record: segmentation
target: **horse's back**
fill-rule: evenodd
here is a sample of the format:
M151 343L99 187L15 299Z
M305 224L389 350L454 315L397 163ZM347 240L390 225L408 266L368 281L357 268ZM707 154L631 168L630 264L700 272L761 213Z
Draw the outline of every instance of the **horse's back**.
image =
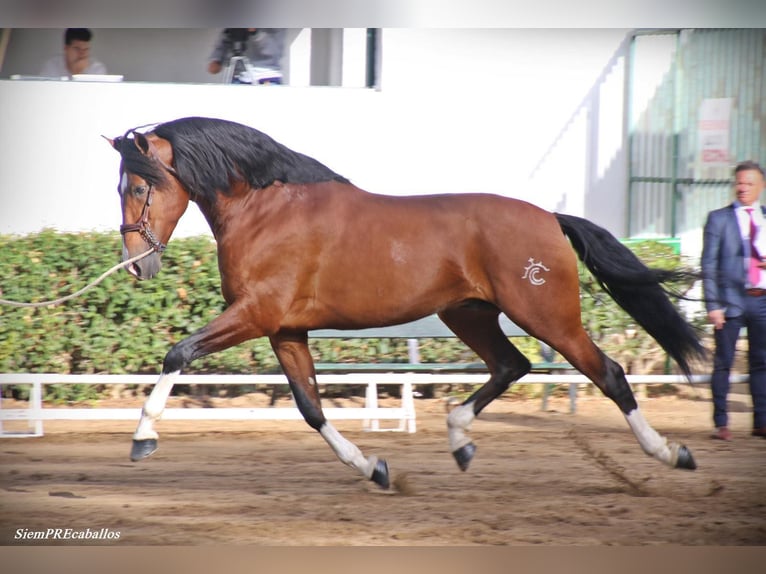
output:
M553 214L524 200L492 194L480 193L464 193L398 197L369 194L360 194L353 212L363 229L376 228L376 222L385 221L387 234L417 237L425 245L440 241L448 254L456 254L465 249L471 257L483 260L495 257L505 260L515 254L524 261L538 252L564 251L562 256L574 262L574 256Z
M479 275L501 274L508 268L524 268L530 258L555 262L556 266L574 268L575 257L554 215L547 211L526 201L494 194L474 193L409 196L392 196L369 193L348 184L331 184L324 189L325 197L317 198L311 210L312 221L321 231L321 243L332 258L342 257L343 263L364 270L370 262L384 267L390 262L393 270L427 276L429 269L451 266Z
M440 224L449 228L469 228L473 225L477 225L486 230L502 226L508 231L517 230L521 233L529 233L531 227L542 225L549 230L558 228L555 218L550 212L523 200L494 194L482 193L465 193L401 196L380 195L357 190L359 193L349 193L347 197L349 205L355 216L367 220L389 218L399 222L402 227L409 225L425 226L429 232L433 232L432 227ZM354 186L336 186L353 188Z
M315 257L308 266L312 271L305 281L317 296L310 298L313 312L327 301L327 308L343 316L340 326L363 326L411 320L470 299L484 300L506 309L526 302L531 295L533 304L539 304L537 297L550 292L550 286L527 293L533 285L523 277L532 260L548 267L551 277L576 275L574 255L553 215L525 201L489 194L449 194L399 197L373 194L356 190L353 186L338 184L326 189L327 197L315 202L311 225L318 229L306 243L306 250L314 250Z

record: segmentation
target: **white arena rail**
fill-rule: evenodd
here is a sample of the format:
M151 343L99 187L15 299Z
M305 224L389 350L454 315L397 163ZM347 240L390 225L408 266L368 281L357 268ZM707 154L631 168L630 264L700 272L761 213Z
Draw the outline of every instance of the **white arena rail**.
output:
M0 374L0 437L42 436L44 420L140 420L140 408L57 408L43 407L43 386L54 384L154 384L158 377L154 375L76 375L23 373L19 374ZM487 381L487 374L393 373L354 373L350 374L323 374L318 376L318 385L366 385L365 407L323 408L324 413L329 420L363 420L363 429L371 431L385 430L415 432L416 426L413 385L438 384L481 384ZM166 408L163 413L163 420L303 420L300 412L294 407ZM285 377L280 374L267 375L177 375L173 384L260 385L287 385ZM513 384L569 384L573 414L577 386L591 383L585 376L577 374L529 374ZM708 384L710 375L694 375L689 382L683 375L627 375L629 384ZM27 409L3 408L1 388L5 385L31 385ZM401 386L401 402L399 407L379 408L377 385L394 384ZM18 432L5 428L5 421L27 421L27 430ZM379 422L383 420L398 420L398 426L384 429ZM748 382L748 375L732 375L731 383Z
M159 377L155 375L87 375L25 374L0 374L0 437L42 436L44 420L140 420L141 408L46 408L42 400L44 385L61 384L154 384ZM371 431L405 431L413 433L417 430L413 398L412 381L399 375L371 374L327 374L318 376L318 385L366 385L365 407L323 408L324 415L330 420L363 420L363 429ZM296 407L230 407L216 408L167 408L163 411L162 420L304 420ZM178 375L174 380L174 384L233 385L286 385L287 381L282 374L268 375ZM6 385L30 385L28 408L3 408L2 387ZM401 386L401 403L399 407L379 407L377 384L396 384ZM9 430L4 423L8 421L25 421L29 424L26 431L18 432ZM384 420L398 420L398 427L385 428L379 423Z

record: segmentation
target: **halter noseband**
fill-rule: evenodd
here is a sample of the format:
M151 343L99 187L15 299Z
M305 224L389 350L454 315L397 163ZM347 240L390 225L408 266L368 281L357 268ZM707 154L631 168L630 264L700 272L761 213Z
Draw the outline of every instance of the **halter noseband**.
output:
M138 232L154 251L161 254L166 249L166 245L159 241L149 227L149 207L151 206L154 187L150 185L141 214L137 223L129 224L124 224L120 226L120 232L123 236L130 232Z

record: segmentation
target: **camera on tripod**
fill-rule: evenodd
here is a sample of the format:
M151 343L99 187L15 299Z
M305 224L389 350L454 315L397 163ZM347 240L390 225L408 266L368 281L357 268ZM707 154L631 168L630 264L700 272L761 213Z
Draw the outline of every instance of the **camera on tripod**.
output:
M264 58L259 49L259 45L263 43L263 39L258 36L260 32L268 37L266 31L253 28L225 28L218 48L223 50L222 58L228 55L229 59L223 78L224 83L246 84L257 85L273 83L281 84L281 73L280 69L274 70L268 61L262 62ZM261 58L258 62L259 66L254 66L248 57L248 53L253 54L257 58ZM254 43L249 43L255 37Z
M226 28L224 31L225 41L225 45L232 57L239 57L243 56L247 48L247 42L251 36L255 35L255 30L238 28Z

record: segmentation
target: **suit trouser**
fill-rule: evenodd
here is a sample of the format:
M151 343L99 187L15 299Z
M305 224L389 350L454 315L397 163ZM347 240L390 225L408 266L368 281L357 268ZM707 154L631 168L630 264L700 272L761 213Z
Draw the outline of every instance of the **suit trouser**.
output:
M727 426L728 422L727 405L727 397L730 385L729 377L735 354L736 343L742 327L747 327L748 345L749 385L753 403L753 426L760 428L766 427L766 294L758 297L745 295L745 312L737 317L727 317L723 328L715 331L715 350L713 371L711 381L714 407L713 420L716 427Z

